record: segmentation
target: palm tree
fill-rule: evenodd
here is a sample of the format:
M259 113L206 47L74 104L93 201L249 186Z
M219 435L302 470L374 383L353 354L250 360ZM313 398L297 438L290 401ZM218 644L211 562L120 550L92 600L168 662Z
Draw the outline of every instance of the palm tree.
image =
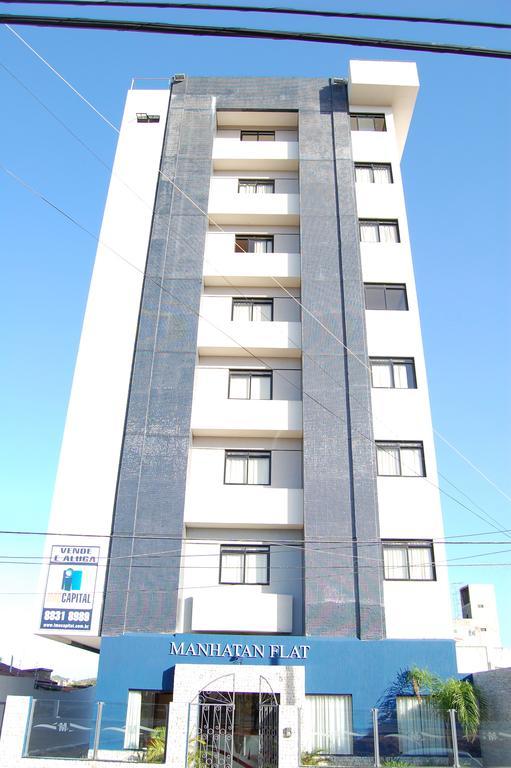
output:
M429 689L432 704L447 721L451 709L455 711L457 719L467 740L472 741L476 738L481 720L484 715L486 708L485 700L480 691L467 680L461 680L453 678L443 680L428 670L414 666L408 672L408 679L419 702L421 702L421 688Z

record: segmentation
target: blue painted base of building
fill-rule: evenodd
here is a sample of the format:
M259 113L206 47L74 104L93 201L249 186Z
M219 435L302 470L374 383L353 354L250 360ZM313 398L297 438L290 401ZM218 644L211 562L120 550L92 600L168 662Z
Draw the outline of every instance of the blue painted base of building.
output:
M214 664L226 666L237 664L264 665L304 665L306 694L351 694L353 701L353 710L369 710L377 705L388 692L394 690L405 672L413 666L425 667L442 677L457 676L456 657L454 640L387 640L368 641L330 637L199 634L147 634L143 633L102 638L97 687L98 700L126 703L129 690L145 690L172 691L173 670L176 664Z
M374 747L371 709L378 707L383 756L396 754L397 745L396 696L414 695L405 675L412 666L427 668L442 678L457 677L455 643L449 640L395 640L365 641L328 637L193 634L126 634L120 637L102 637L99 672L96 691L98 701L117 704L121 722L125 715L129 690L172 692L176 665L218 665L220 675L238 665L301 666L305 668L305 694L326 694L351 695L352 701L353 755L372 755ZM116 747L123 747L120 740Z

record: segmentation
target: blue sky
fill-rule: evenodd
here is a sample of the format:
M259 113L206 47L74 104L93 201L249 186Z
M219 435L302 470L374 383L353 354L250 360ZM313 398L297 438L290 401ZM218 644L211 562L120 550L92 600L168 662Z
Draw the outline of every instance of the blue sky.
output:
M510 293L511 107L509 97L510 61L301 43L178 37L17 27L19 32L104 114L118 126L132 76L167 76L179 71L191 75L346 76L349 58L416 60L422 85L402 163L427 363L434 426L511 497L509 430L511 410ZM3 361L0 392L2 434L0 470L0 529L45 530L89 282L95 254L95 242L0 171L2 268L0 340ZM0 127L0 161L92 231L98 233L110 174L4 70L0 68L4 112ZM463 43L511 49L511 34L504 32L401 24L240 15L132 10L123 17L270 27ZM37 565L0 565L0 613L4 629L0 637L0 655L28 663L56 663L59 672L89 671L94 664L70 649L55 656L54 644L29 639L29 620L37 603ZM0 60L110 166L117 136L4 27L0 31ZM511 580L511 559L511 534L494 533L473 538L498 544L449 546L449 559L479 555L449 568L451 583L490 582L496 585L504 642L511 646L511 616L506 609ZM439 440L436 446L443 487L478 514L489 513L504 527L511 529L511 503ZM411 2L282 2L281 5L451 16L511 21L508 2ZM493 530L487 522L443 496L446 535L471 534ZM42 538L0 536L0 555L39 556ZM114 9L64 9L62 14L120 16ZM53 13L21 5L2 8L5 12Z

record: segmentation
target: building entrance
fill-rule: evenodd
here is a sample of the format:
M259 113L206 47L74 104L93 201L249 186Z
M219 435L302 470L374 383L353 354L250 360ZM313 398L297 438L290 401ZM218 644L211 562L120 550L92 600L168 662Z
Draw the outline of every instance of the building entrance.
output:
M198 700L197 727L196 736L191 742L195 765L199 768L264 768L278 768L278 734L279 696L271 692L233 692L202 690L199 694Z

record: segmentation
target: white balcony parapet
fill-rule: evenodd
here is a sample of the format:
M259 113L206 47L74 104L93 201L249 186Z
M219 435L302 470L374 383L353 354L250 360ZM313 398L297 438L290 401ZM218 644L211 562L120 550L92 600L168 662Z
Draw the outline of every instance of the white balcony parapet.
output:
M253 225L272 224L295 225L299 224L300 203L298 194L290 193L262 194L225 194L220 187L217 189L212 187L210 194L208 209L208 214L216 223Z
M281 594L255 593L251 590L248 596L246 586L231 586L207 590L207 594L193 596L192 620L192 631L255 632L290 633L292 629L293 599L292 595Z
M252 254L236 253L224 255L214 254L209 256L206 252L204 263L204 284L210 286L240 285L245 286L275 286L277 281L282 285L288 287L300 287L300 254L294 253L276 253Z
M242 167L247 170L296 170L298 166L298 141L292 141L250 142L232 138L215 138L213 145L213 168L224 170L236 170Z
M303 526L303 488L278 488L269 486L239 485L229 485L201 487L196 484L190 484L187 495L184 524L196 527L231 527L260 529L281 528L293 528L298 529Z
M202 400L194 400L191 422L192 434L199 436L223 436L280 437L293 438L302 436L302 403L299 399L294 401L284 400L243 400L227 399L213 402Z
M301 322L222 322L215 320L214 326L202 318L199 320L197 345L199 354L236 356L249 354L288 357L301 357Z

